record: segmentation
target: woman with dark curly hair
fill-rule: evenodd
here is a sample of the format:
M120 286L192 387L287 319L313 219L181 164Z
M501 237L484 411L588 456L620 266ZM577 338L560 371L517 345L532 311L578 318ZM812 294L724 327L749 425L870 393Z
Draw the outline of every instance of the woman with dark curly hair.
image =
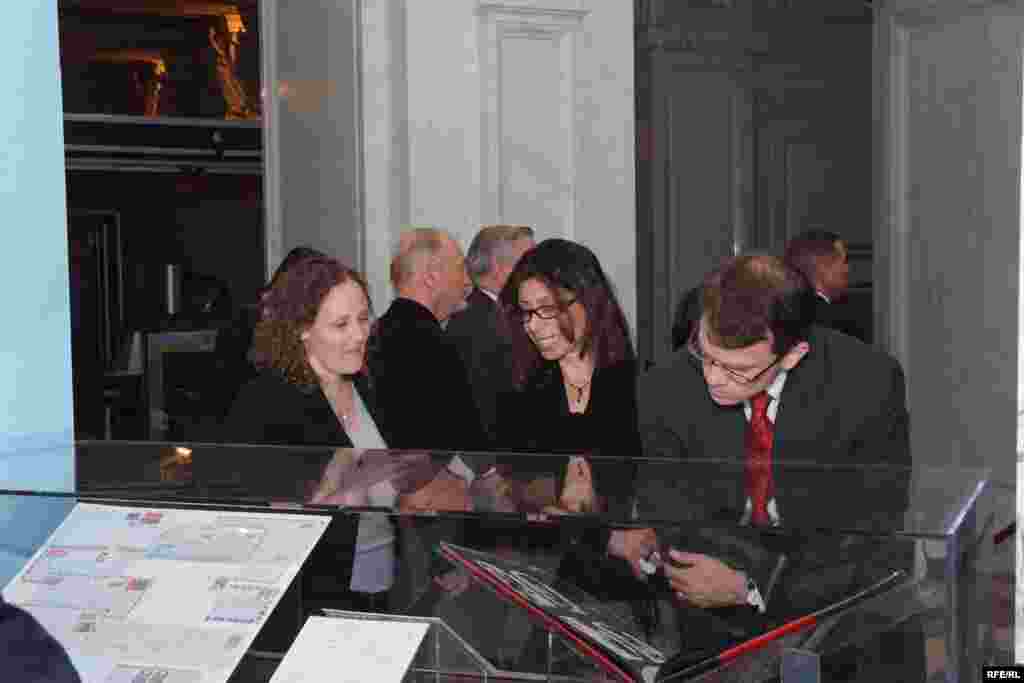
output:
M371 324L371 311L366 282L360 274L329 257L315 256L298 260L276 279L261 299L262 315L255 331L251 357L261 374L242 388L226 420L223 436L226 441L247 444L320 445L374 449L387 448L375 410L365 371L366 348ZM394 579L394 533L389 518L383 513L368 513L360 516L351 579L341 600L347 608L381 609ZM398 494L388 481L370 487L365 505L394 507ZM348 567L337 567L343 577Z
M635 387L636 363L627 323L611 285L592 250L564 239L547 239L522 255L500 295L507 331L513 343L513 363L518 390L504 395L499 402L498 448L502 449L552 453L586 453L630 459L640 454ZM613 464L590 463L584 458L545 460L505 459L517 479L530 481L525 502L568 511L603 511L620 516L627 514L632 479L631 468Z

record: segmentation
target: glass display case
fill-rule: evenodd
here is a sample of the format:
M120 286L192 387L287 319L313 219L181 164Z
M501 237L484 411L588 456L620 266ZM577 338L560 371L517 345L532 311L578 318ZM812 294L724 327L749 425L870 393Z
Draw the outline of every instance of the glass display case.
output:
M296 563L295 579L276 597L234 670L234 680L268 680L308 616L344 611L436 620L452 655L420 655L408 675L465 680L772 681L836 681L905 679L905 671L957 682L979 669L983 632L974 565L988 532L974 511L987 490L986 472L775 462L775 508L770 526L745 524L742 461L684 461L654 456L626 460L540 455L359 450L305 447L81 441L76 447L77 493L3 492L0 501L6 533L0 557L7 599L16 603L26 567L52 548L51 532L84 507L123 507L143 516L148 511L205 511L242 529L235 517L330 520L321 536ZM351 590L368 564L387 576L370 608L353 606ZM368 562L363 532L371 526L385 532L376 539L390 548L386 561ZM124 550L101 538L89 552L127 562ZM22 604L45 624L57 618L51 608ZM174 544L149 537L137 551L150 558L156 545ZM87 552L76 572L93 567ZM709 586L736 586L714 596ZM683 575L693 592L678 592ZM117 617L130 625L131 610ZM183 584L180 595L199 588ZM78 645L65 643L75 659ZM201 620L191 628L211 628Z

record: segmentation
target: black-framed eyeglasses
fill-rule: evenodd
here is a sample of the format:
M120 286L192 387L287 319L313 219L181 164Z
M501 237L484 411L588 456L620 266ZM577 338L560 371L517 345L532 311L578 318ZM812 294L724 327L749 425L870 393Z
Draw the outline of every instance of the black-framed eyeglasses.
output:
M782 360L785 354L778 355L773 362L752 376L745 375L739 371L729 367L716 360L705 355L700 348L698 340L699 328L698 326L691 335L686 346L689 359L702 374L705 365L716 367L723 371L730 380L741 385L749 385L755 383Z
M516 313L521 321L524 325L528 324L534 315L543 320L548 320L556 318L567 310L572 304L576 302L576 298L557 304L545 305L532 309L528 309L516 306Z

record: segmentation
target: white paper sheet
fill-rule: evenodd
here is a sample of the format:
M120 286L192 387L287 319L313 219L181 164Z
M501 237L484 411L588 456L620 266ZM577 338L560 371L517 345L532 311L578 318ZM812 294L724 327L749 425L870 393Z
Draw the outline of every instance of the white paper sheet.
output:
M145 508L78 504L4 591L5 599L28 610L63 644L85 683L153 682L172 683L223 683L233 671L330 521L323 516Z
M430 624L385 620L380 621L315 616L308 619L272 678L270 683L364 683L369 680L378 683L400 683L408 669L429 628Z

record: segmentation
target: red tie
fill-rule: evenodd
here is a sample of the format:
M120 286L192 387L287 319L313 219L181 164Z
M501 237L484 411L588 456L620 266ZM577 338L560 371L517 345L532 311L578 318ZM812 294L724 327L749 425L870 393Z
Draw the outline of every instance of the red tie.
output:
M766 392L762 392L751 398L751 417L746 434L747 457L745 471L746 477L746 491L752 506L751 523L756 526L764 526L770 523L767 506L774 495L771 461L771 454L773 442L773 426L767 415L767 411L771 398Z

